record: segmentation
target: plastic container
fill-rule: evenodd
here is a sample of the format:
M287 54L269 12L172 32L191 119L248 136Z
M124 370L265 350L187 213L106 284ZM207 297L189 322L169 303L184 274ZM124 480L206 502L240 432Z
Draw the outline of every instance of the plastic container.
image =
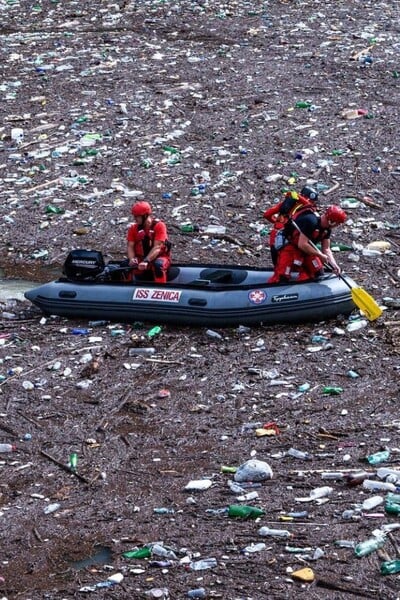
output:
M190 562L189 565L190 569L194 571L205 570L214 568L218 565L217 560L216 558L212 557L211 558L201 559L203 560L194 561Z
M364 500L362 504L362 510L364 510L368 511L373 509L382 504L383 504L384 500L383 497L378 495L379 496L373 496Z
M265 515L265 511L259 508L253 506L245 505L235 505L237 504L228 506L228 516L234 518L250 519L255 519L264 515Z
M400 480L400 470L393 469L386 467L381 467L379 468L378 468L376 473L377 475L380 479L384 479L389 481L392 483L394 483Z
M207 597L207 593L205 589L206 588L198 588L190 590L187 593L187 597L190 598L205 598Z
M147 558L151 557L151 548L146 546L143 547L135 550L125 552L121 555L125 558L131 559L134 558L140 559Z
M377 481L370 479L365 479L362 484L363 488L372 491L386 491L395 492L396 490L396 486L392 483L384 481Z
M384 507L386 512L390 514L396 515L400 515L400 494L389 493L386 495Z
M0 453L3 453L12 452L16 450L16 446L12 444L6 443L1 443L0 446Z
M129 356L144 355L151 355L155 353L155 348L153 347L133 347L135 348L130 348L128 352Z
M263 526L258 530L258 534L261 536L267 536L279 538L287 538L291 537L291 533L287 530L268 528L270 527Z
M395 559L393 560L385 561L381 563L380 570L380 574L385 575L392 574L400 572L400 559Z
M307 460L311 460L312 456L307 452L301 451L294 448L290 448L287 452L287 455L298 459Z
M389 460L390 456L390 451L386 449L387 450L380 451L376 453L367 456L366 459L368 463L372 465L376 465L386 461Z
M385 544L386 539L384 535L382 535L371 538L359 543L355 546L354 551L355 555L360 558L368 555L380 548Z

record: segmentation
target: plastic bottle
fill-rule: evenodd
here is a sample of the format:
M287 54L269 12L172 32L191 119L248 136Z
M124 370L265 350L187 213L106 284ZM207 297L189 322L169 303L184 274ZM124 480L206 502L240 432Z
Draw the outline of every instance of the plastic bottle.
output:
M291 533L288 530L274 529L264 526L258 530L258 534L261 536L267 536L274 537L287 538L291 537Z
M206 588L198 588L190 590L187 593L187 597L190 598L205 598L207 597L207 593L205 589Z
M75 472L77 469L78 457L77 453L71 453L69 457L69 466L71 470Z
M290 448L287 452L287 455L296 458L306 460L311 460L312 456L307 452L301 451L294 448Z
M127 551L122 554L123 557L128 559L135 558L141 559L142 558L149 558L151 555L151 548L146 546L143 547L136 550L128 551Z
M12 444L6 443L1 443L0 446L0 453L4 453L11 452L16 450L16 446Z
M129 356L142 355L151 355L155 353L155 348L153 347L137 347L135 348L130 348L128 352Z
M190 569L194 571L210 569L216 567L218 563L217 564L217 559L213 557L209 558L203 559L202 560L194 561L190 562L189 565Z
M252 518L254 519L259 517L265 515L265 511L259 508L253 506L245 505L230 505L228 508L228 516L235 518L241 518L245 519Z
M400 513L400 494L388 493L385 498L385 502L384 507L386 512L390 514L399 515Z
M384 481L377 481L369 479L365 479L367 480L364 480L362 486L366 489L372 491L389 491L393 492L396 491L396 486L392 483Z
M382 467L378 468L376 473L377 475L380 479L384 479L389 481L394 484L397 480L400 480L400 470L393 469L386 467ZM390 479L386 478L390 477Z
M153 511L156 514L174 514L175 512L173 508L160 507L158 508L154 508Z
M355 555L360 558L368 555L380 548L385 544L386 538L382 533L381 535L374 537L370 538L359 543L355 546L354 551Z
M162 330L160 326L155 326L148 331L147 336L150 339L158 335L161 331Z
M386 449L386 450L375 453L367 456L366 459L369 464L374 465L379 464L386 461L390 458L390 451Z
M94 321L89 321L88 323L89 327L98 327L105 326L110 322L106 320L96 320Z
M309 101L299 101L295 103L295 108L310 108L312 105L313 104Z
M333 488L329 486L321 486L310 491L309 498L313 500L325 497L329 495L333 492Z
M257 544L252 544L243 548L242 552L245 553L254 553L259 552L265 549L266 548L266 544L264 543L255 543Z
M368 472L364 471L358 471L356 472L348 473L345 477L347 485L354 487L363 483L363 481L369 477L370 475Z
M365 499L362 504L362 510L366 510L368 511L373 509L382 504L383 504L384 500L382 496L372 496L372 497Z
M180 230L184 233L188 233L199 232L200 230L199 226L198 225L190 224L183 224L185 225L181 225Z
M82 328L72 328L71 331L72 334L75 335L86 335L89 333L88 329Z
M344 389L338 386L325 386L323 389L323 394L336 395L338 395L342 393Z
M400 559L395 559L393 560L385 561L381 563L380 572L383 576L384 575L392 574L400 572Z
M153 544L151 548L152 555L158 556L166 559L173 560L178 560L178 559L175 553L171 550L169 550L160 544Z

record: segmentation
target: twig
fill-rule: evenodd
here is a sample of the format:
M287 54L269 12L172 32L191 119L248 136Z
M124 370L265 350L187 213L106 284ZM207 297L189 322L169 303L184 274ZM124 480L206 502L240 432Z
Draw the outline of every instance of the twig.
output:
M20 192L23 193L29 193L55 184L59 184L61 183L61 179L59 177L57 178L31 188L21 189Z
M331 193L336 190L339 186L339 182L336 182L335 184L328 189L327 189L323 191L323 195L327 195Z
M362 196L364 197L360 197L359 200L366 205L372 208L378 209L379 210L383 210L383 209L382 205L375 203L371 198L367 196Z
M318 578L316 582L317 586L333 590L341 591L367 598L376 598L376 593L372 590L365 590L361 591L361 590L344 585L334 581L330 581L325 579Z
M27 371L22 371L21 374L26 375L38 369L43 368L50 364L55 362L55 358L46 362ZM18 377L20 375L18 374L8 377L8 378L1 382L0 383L0 387L5 384Z
M32 418L26 415L21 411L17 411L17 414L24 418L28 421L32 423L36 426L40 428L42 428L42 426L39 422Z
M40 535L37 529L36 528L32 528L34 529L32 530L35 536L39 542L43 543L43 539Z
M85 477L81 475L56 459L43 450L40 450L40 453L55 464L65 471L71 474L72 474L85 483L90 484L89 480Z
M150 358L149 358L144 359L148 362L158 363L163 364L173 364L184 365L184 363L180 361L174 360L166 360Z
M398 558L400 555L400 549L392 533L390 531L387 535L387 536L392 544Z

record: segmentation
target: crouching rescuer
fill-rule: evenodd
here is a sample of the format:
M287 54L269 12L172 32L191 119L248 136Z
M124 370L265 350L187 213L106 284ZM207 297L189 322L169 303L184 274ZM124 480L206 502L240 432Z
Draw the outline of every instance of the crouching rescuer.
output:
M171 263L171 243L169 242L166 224L162 221L155 218L152 213L151 205L145 201L140 201L133 205L131 211L136 221L129 226L127 234L127 253L129 264L132 267L134 278L146 280L152 279L157 283L166 283L168 269Z
M345 212L339 207L331 204L320 217L312 211L305 211L296 218L290 220L285 227L285 244L279 249L273 276L269 280L270 284L288 281L307 281L316 279L323 275L324 265L328 263L336 274L340 274L341 270L335 260L330 247L330 236L333 228L344 223L347 217ZM320 250L314 245L320 244Z

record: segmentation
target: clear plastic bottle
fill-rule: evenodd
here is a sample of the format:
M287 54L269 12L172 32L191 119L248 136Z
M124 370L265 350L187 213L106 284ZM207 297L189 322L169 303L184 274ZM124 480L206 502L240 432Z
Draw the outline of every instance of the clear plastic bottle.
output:
M0 446L0 453L4 453L11 452L16 450L16 446L12 444L6 443L1 443Z
M368 511L373 509L382 504L383 504L384 500L383 497L378 495L379 496L373 496L364 500L362 504L362 510L364 510Z
M392 483L395 483L395 481L400 480L400 470L387 467L382 467L378 468L376 473L380 480L381 479L387 480L388 477L390 477L394 480L388 480Z
M178 560L177 556L176 555L173 551L166 548L162 545L156 543L151 546L151 551L152 555L158 556L166 559L173 560Z
M190 569L194 571L210 569L216 567L218 563L216 558L210 557L212 558L201 559L203 560L194 561L190 562L189 565Z
M274 529L264 526L258 530L258 534L261 536L267 536L281 538L287 538L291 537L291 533L288 530Z
M365 479L362 484L363 488L372 491L388 491L395 492L396 490L396 486L392 483L384 481L377 481L369 479Z
M155 348L153 347L133 347L135 348L130 348L128 352L129 356L142 355L151 355L155 353Z
M207 597L207 593L205 589L206 588L198 588L190 590L187 593L187 597L190 598L205 598Z
M382 533L381 535L374 537L370 538L359 543L355 546L354 551L355 555L360 558L368 555L380 548L385 544L386 538Z
M307 452L301 451L294 448L290 448L287 452L287 455L298 459L307 460L311 460L312 456Z

